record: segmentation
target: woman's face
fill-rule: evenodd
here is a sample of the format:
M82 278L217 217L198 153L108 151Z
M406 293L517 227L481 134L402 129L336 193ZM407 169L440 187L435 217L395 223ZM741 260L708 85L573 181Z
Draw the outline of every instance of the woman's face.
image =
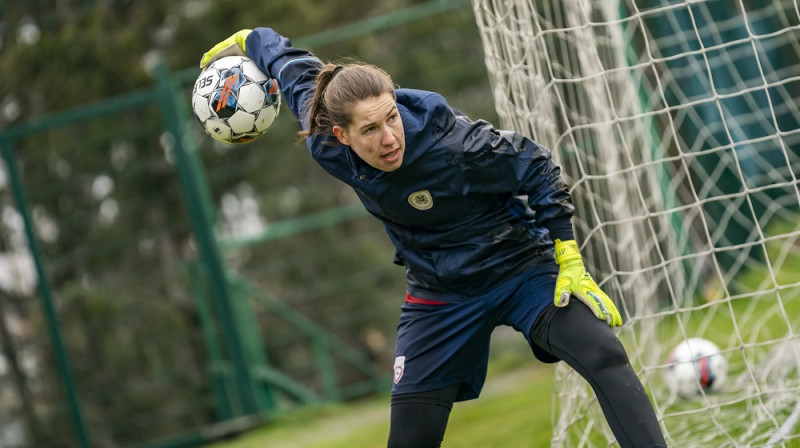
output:
M347 127L333 126L333 132L340 142L351 147L354 152L365 162L376 169L388 172L394 171L402 165L405 143L403 125L394 97L391 93L384 93L379 96L366 99L357 103L351 107L350 114L352 118L351 122Z

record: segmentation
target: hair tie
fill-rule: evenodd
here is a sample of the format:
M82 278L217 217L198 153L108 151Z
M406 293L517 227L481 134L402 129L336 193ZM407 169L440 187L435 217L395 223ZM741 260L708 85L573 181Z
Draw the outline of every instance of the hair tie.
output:
M342 70L344 67L337 65L332 72L331 77L331 79L336 76L338 72Z

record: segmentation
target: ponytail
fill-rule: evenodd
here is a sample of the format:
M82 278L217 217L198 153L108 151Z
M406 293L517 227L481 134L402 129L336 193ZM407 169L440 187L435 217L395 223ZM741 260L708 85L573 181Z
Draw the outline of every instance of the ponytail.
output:
M324 100L325 92L339 66L331 64L325 64L318 73L316 79L316 88L313 95L307 102L304 110L309 112L308 129L298 132L298 137L301 139L328 131L332 132L332 126L329 122L328 115Z

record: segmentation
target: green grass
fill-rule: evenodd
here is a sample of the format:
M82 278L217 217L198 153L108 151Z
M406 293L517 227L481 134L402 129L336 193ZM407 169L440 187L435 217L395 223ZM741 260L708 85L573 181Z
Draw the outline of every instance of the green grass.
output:
M503 359L492 364L484 391L479 399L455 404L442 447L448 448L501 447L530 448L549 446L551 435L551 398L554 381L554 368L537 362L530 353L525 360L527 367L514 367L507 371ZM327 405L288 414L277 420L224 443L215 444L212 448L253 448L260 447L303 448L364 448L385 446L389 430L389 395L363 401L340 405Z

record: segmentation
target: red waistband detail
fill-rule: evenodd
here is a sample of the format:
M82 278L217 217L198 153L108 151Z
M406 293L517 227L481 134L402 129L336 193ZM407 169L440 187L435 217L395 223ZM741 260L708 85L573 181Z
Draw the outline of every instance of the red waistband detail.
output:
M419 298L411 295L407 293L406 296L405 301L409 303L429 305L445 305L448 303L443 302L425 299Z

